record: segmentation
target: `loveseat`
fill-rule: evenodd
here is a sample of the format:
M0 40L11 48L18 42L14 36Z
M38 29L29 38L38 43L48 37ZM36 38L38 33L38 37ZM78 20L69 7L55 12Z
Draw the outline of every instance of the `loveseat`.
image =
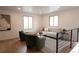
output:
M32 35L22 32L24 31L19 31L20 40L22 41L26 41L27 47L29 48L33 48L34 47L38 49L42 49L45 45L45 37L43 37L41 38L36 35Z

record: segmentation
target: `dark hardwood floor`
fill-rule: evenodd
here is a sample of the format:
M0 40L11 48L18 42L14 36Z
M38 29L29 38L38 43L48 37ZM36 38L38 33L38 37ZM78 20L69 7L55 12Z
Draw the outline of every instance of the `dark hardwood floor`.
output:
M23 52L21 53L26 52L27 48L26 43L24 42L19 41L21 40L15 39L11 39L7 40L1 40L0 43L0 52L5 53L20 53Z
M19 41L21 40L19 38L15 38L15 39L4 40L0 40L0 53L42 53L44 52L40 50L36 50L35 48L30 49L32 48L27 48L26 42ZM62 52L65 53L71 52L69 51L71 50L68 45L67 47L63 48Z

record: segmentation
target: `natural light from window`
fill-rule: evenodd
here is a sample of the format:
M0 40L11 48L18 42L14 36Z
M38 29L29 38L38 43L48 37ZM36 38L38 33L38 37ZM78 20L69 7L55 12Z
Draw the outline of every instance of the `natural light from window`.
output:
M58 26L58 16L50 16L50 26Z
M30 17L24 16L24 29L32 29L32 17Z

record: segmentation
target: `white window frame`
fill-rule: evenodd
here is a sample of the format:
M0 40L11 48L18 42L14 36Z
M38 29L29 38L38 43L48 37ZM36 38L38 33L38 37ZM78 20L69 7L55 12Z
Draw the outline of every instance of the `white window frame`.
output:
M33 27L33 17L31 16L23 16L23 29L25 30L32 29ZM28 27L26 29L24 26L24 17L28 17ZM32 17L32 26L30 29L29 25L29 17Z
M54 20L55 22L55 18L54 17L56 16L49 16L49 26L57 27L58 26L59 26L59 17L57 15L58 19L57 23L58 25L56 26ZM53 21L52 24L54 25L51 25L50 20L51 22L50 17L53 17Z

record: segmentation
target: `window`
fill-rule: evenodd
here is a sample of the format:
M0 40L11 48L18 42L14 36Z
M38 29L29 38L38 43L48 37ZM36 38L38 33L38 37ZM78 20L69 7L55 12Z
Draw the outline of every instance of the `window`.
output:
M24 16L24 29L32 29L32 17L30 17Z
M50 26L58 26L58 16L50 16Z

